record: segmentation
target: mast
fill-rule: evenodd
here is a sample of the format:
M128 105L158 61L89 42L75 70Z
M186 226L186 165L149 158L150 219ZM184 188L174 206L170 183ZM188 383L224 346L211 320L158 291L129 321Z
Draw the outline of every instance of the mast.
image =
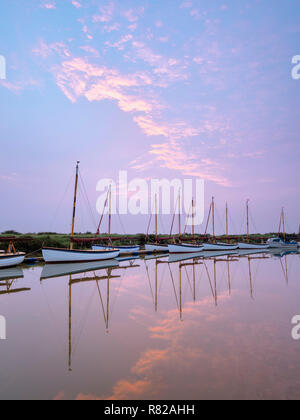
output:
M180 241L181 233L181 196L179 191L178 208L179 206L179 239Z
M195 223L194 217L195 219L194 204L194 199L193 197L192 204L192 233L193 241L195 241L195 225L194 221Z
M228 213L228 204L226 201L226 235L228 240L229 232L229 228Z
M249 198L246 202L246 206L247 218L247 238L249 244L250 242L250 234L249 219L249 200L250 202Z
M283 231L283 235L285 241L286 238L285 223L285 217L284 208L282 208L282 219Z
M156 259L155 279L155 312L159 311L158 310L158 262Z
M112 207L112 189L110 184L109 195L109 224L108 229L109 237L110 239L111 233L111 221L112 217L111 213Z
M106 312L107 310L106 319L106 331L108 334L109 330L109 309L110 293L110 274L108 274L107 283L107 305Z
M213 237L215 240L215 204L214 197L212 197L212 215L213 231Z
M157 194L155 194L155 240L157 244L158 242L158 207L157 198Z
M75 181L74 198L73 208L72 225L72 231L71 236L72 240L74 236L75 222L76 211L77 197L78 182L79 170L79 166L80 162L78 161L77 160L76 171ZM73 247L73 243L71 240L70 248L72 251Z

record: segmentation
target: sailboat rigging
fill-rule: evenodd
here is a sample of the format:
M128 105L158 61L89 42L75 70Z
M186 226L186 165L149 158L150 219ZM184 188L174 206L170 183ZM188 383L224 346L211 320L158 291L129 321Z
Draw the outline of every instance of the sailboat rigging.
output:
M43 247L42 251L43 257L46 263L54 263L77 262L86 262L106 260L117 258L121 252L117 249L99 250L88 249L82 250L74 250L73 247L75 228L76 207L77 201L77 194L79 174L79 166L80 162L78 160L76 167L75 183L74 194L73 209L72 222L72 228L70 248L69 249L59 248L55 248Z

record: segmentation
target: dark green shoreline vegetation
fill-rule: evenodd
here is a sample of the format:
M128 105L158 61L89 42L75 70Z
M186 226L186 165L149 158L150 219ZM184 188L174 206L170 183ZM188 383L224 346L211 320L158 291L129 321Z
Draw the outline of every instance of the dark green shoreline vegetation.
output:
M67 248L70 246L70 235L51 232L31 233L23 234L10 230L0 234L0 250L6 250L7 246L7 240L1 242L1 238L7 238L11 237L15 238L15 246L18 251L25 252L28 254L41 250L42 247ZM148 239L145 234L125 235L114 234L110 237L117 239L112 243L117 246L135 244L142 246L147 242L155 242L155 235L149 235ZM259 243L267 241L269 238L278 236L278 233L271 233L267 234L256 234L250 235L250 243ZM74 243L74 249L91 248L92 242ZM246 235L233 235L229 238L231 242L240 242L246 240ZM90 232L86 233L77 233L74 237L77 241L81 238L95 238ZM100 235L95 242L99 244L107 244L107 239L107 235ZM212 239L211 236L196 235L196 241L200 241ZM286 234L286 240L298 240L298 235L296 234ZM183 239L186 243L193 239L191 234L185 234ZM224 242L227 241L227 237L223 235L216 237L216 240ZM167 235L159 235L160 239L166 238ZM40 251L36 253L36 256L42 255ZM100 241L101 238L106 240ZM166 241L161 240L162 243Z

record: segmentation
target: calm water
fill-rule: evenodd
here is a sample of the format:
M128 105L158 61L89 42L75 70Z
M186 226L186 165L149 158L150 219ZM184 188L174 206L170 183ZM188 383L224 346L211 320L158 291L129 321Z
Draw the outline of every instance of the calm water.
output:
M7 341L0 341L0 399L180 399L291 399L300 398L300 342L291 338L291 318L300 312L300 255L289 255L285 257L253 255L249 258L221 257L204 261L189 260L169 263L168 257L156 259L124 261L118 266L102 269L93 266L77 268L91 271L69 275L65 273L77 269L58 266L15 269L11 272L0 272L1 292L7 290L7 277L25 276L9 283L12 289L27 289L14 293L0 295L0 314L7 319Z

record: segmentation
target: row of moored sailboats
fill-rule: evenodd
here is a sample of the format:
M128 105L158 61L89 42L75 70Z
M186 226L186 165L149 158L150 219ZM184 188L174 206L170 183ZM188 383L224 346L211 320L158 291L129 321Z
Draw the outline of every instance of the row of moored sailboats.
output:
M155 242L149 242L145 244L145 251L150 253L195 254L203 252L231 252L237 250L265 250L269 248L281 248L294 250L300 246L297 242L289 242L279 237L270 239L266 243L250 244L249 213L249 199L246 204L247 214L247 241L234 244L230 243L229 236L228 206L226 203L226 230L227 242L219 242L215 241L215 202L213 197L211 204L207 226L212 216L212 226L213 234L211 242L201 243L197 243L195 237L195 227L193 222L192 243L181 242L181 213L180 196L178 200L179 213L179 243L176 243L173 236L173 244L161 244L158 234L158 216L157 195L155 201ZM43 258L46 263L70 263L81 262L79 263L112 260L122 255L134 254L140 252L140 245L135 245L113 247L111 239L109 246L95 245L101 222L100 223L95 238L87 238L84 242L92 242L92 249L74 249L75 218L76 214L77 195L79 176L79 162L77 162L76 169L72 224L71 243L69 248L54 248L44 247L42 250ZM11 240L7 252L0 251L0 268L15 266L23 263L25 258L25 253L17 253ZM109 205L109 238L111 238L111 190L110 188L105 206ZM285 238L285 224L284 211L282 210L280 226L283 225L283 238ZM194 220L194 202L192 202L192 216ZM81 237L80 241L84 241Z

